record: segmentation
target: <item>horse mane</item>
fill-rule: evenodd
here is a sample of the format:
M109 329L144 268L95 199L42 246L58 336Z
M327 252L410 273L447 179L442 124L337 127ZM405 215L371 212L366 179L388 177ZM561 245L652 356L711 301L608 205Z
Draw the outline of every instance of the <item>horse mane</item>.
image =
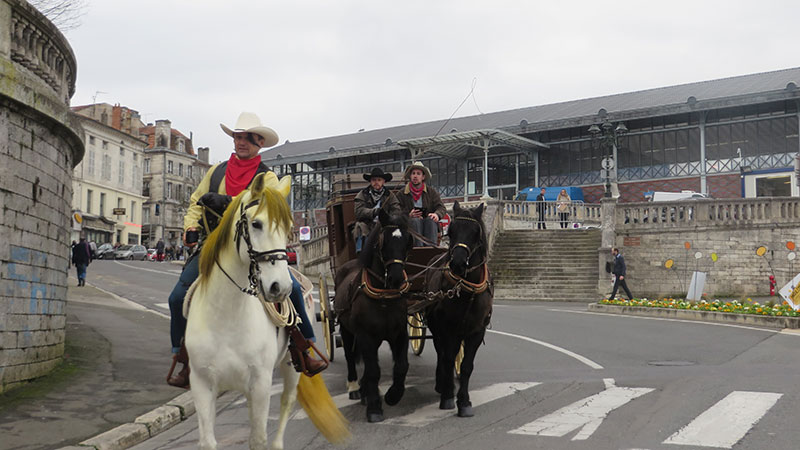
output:
M232 240L232 233L239 216L239 211L245 191L249 193L249 189L243 191L231 201L217 227L206 239L201 250L199 265L199 276L201 285L207 280L213 268L218 254L229 246L234 244ZM251 201L258 198L259 202L255 215L261 214L265 210L269 216L268 230L273 231L281 231L288 235L291 231L293 223L291 211L285 197L278 191L271 187L265 187L261 192L252 196Z
M370 233L367 238L358 257L359 265L361 267L369 267L376 251L376 242L380 237L383 226L379 221ZM397 226L402 229L408 229L408 217L403 214L390 215L388 225L392 225Z
M454 211L454 218L463 217L471 218L477 221L480 225L479 239L477 243L480 249L475 252L481 257L481 260L485 260L488 250L488 243L486 235L485 226L483 219L482 214L476 218L472 214L476 208L462 208L457 212ZM451 245L454 245L451 240Z

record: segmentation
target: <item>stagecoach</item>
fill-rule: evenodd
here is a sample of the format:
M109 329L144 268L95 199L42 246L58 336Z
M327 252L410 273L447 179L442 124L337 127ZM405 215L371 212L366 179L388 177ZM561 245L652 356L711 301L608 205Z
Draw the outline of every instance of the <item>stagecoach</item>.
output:
M337 175L333 183L333 191L326 207L331 274L335 277L338 269L357 257L352 230L356 222L354 208L354 199L357 193L368 185L361 178L360 174ZM410 346L414 354L420 355L424 348L426 339L432 337L427 335L423 313L414 309L413 304L426 295L424 270L431 261L438 257L443 257L447 251L446 247L414 247L410 252L406 264L406 271L410 280L409 297L411 305L408 321ZM324 341L329 360L334 361L335 347L341 347L341 339L336 330L336 318L326 277L322 275L319 282L320 296L320 312L316 319L322 323ZM402 182L391 181L385 185L395 191L403 186ZM393 173L393 180L401 180L403 173Z

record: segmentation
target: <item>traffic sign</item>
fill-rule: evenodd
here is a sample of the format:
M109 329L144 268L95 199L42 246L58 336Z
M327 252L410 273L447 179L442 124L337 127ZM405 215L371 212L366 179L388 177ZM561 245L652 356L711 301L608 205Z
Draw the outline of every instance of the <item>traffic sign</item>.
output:
M613 158L608 157L603 159L601 163L601 167L606 170L612 170L614 167L614 162Z
M299 240L302 241L307 241L311 240L311 228L308 226L303 226L299 228Z

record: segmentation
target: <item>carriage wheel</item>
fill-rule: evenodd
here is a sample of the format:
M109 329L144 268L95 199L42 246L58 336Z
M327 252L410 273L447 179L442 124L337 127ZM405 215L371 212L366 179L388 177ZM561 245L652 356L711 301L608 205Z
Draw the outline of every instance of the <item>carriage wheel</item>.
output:
M325 274L320 275L319 287L320 305L320 319L322 323L324 341L329 361L334 362L334 354L335 342L333 334L335 330L335 328L329 294Z
M426 328L423 322L423 317L420 311L408 316L408 332L410 340L410 345L414 354L418 356L424 351Z
M462 340L460 347L460 349L455 359L455 367L454 365L456 376L460 378L460 372L461 364L463 360L464 356L464 343Z

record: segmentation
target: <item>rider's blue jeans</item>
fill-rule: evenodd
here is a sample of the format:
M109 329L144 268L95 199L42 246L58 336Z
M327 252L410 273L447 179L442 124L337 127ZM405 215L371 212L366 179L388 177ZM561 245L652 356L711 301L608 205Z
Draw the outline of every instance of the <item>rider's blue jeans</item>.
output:
M186 321L182 313L184 297L190 286L197 278L199 274L199 252L195 252L186 263L179 279L169 297L169 305L171 314L170 333L173 353L177 353L180 351L181 341L184 337L186 326ZM306 339L315 340L314 331L305 309L302 294L302 290L300 285L292 275L293 286L290 298L302 321L298 327Z

